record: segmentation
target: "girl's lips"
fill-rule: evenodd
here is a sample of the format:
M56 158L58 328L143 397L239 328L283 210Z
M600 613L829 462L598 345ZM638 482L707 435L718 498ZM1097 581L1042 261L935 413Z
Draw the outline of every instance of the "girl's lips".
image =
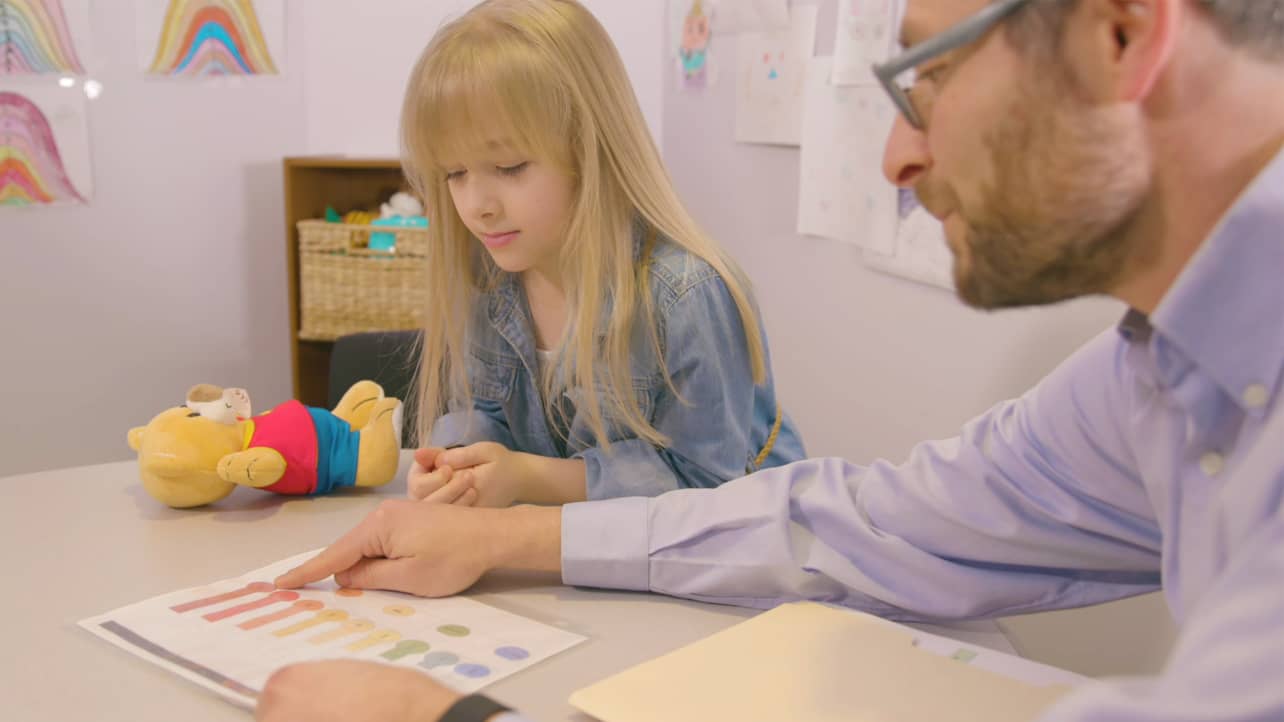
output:
M520 231L510 231L510 232L494 234L483 234L481 238L482 242L490 249L500 248L509 244L515 239Z

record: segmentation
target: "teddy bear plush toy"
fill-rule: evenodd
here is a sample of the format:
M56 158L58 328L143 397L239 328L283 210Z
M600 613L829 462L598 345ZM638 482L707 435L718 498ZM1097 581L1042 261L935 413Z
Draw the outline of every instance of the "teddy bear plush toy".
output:
M128 444L138 452L140 475L145 490L160 502L175 508L197 507L223 499L240 485L288 495L320 495L345 487L371 487L385 484L397 474L403 406L398 399L387 397L377 383L367 380L354 383L333 410L310 407L292 399L263 414L252 417L249 395L243 390L202 384L190 388L183 405L160 412L146 426L133 428L128 433Z

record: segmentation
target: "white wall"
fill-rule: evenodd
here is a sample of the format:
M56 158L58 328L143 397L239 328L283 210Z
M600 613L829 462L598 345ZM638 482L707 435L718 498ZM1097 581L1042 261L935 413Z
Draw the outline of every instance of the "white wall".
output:
M96 193L89 206L46 209L0 209L0 405L0 476L40 469L129 458L125 432L178 400L190 385L202 381L245 386L263 409L290 397L281 157L307 153L395 156L398 107L409 67L442 19L471 3L458 0L293 0L287 3L287 52L284 75L210 85L145 81L136 69L134 15L106 2L93 3L94 52L89 65L105 91L88 109ZM659 58L663 2L589 1L617 42L654 132L660 129L662 91Z
M398 153L398 121L403 93L412 66L437 28L476 3L472 0L380 0L361 3L359 16L352 11L356 0L309 0L307 33L304 39L306 57L307 147L313 153L342 152L361 155L394 156ZM658 141L661 129L663 88L657 51L663 30L664 1L585 0L585 5L596 14L619 48L650 128Z
M294 63L303 49L297 34L289 35L285 76L211 86L143 79L136 67L134 14L102 2L92 4L95 33L90 68L104 90L88 109L95 192L90 205L79 207L0 209L0 459L1 474L129 457L125 432L180 399L188 386L201 381L244 384L262 399L284 399L289 395L284 241L280 157L303 150L300 127L304 114L303 77ZM299 3L291 3L291 20L300 20Z
M798 421L811 455L834 455L865 463L880 457L900 461L918 441L954 436L962 424L998 401L1021 394L1085 341L1117 321L1122 306L1102 299L1084 300L1055 307L986 314L966 308L948 292L867 269L853 245L797 235L798 149L733 143L735 37L722 36L714 42L722 72L717 85L704 93L681 90L666 72L664 154L679 191L701 223L733 252L753 280L770 338L776 380L786 409ZM1152 596L1104 610L1053 614L1014 621L1016 643L1031 656L1094 674L1155 669L1171 639L1171 625L1159 599ZM832 52L835 0L822 0L816 54Z

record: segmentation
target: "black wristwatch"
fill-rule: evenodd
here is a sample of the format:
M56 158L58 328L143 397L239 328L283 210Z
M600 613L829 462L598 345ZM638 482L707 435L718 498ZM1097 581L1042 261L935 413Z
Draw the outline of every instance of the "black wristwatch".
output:
M456 701L444 714L438 722L484 722L497 713L510 712L510 709L489 698L479 694L472 694L463 697Z

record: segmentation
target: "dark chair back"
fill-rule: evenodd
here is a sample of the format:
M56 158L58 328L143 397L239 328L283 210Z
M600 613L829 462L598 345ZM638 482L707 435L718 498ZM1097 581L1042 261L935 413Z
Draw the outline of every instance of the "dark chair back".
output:
M370 379L380 384L387 396L399 398L409 407L416 392L413 387L419 348L422 340L422 331L379 331L353 334L337 338L331 353L328 386L329 407L333 408L352 384L363 379ZM418 444L413 435L413 420L407 408L403 426L402 448L414 448Z

